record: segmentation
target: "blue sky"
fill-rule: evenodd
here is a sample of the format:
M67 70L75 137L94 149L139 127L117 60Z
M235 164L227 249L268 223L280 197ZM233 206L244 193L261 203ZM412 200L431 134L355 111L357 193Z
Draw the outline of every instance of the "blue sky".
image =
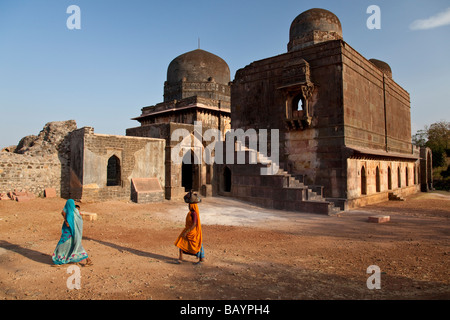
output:
M163 87L169 62L180 54L196 49L200 38L201 48L220 56L229 64L232 80L236 71L254 61L287 52L290 22L300 13L311 8L324 8L336 14L341 21L344 40L367 58L375 58L388 62L392 68L394 80L411 94L412 132L437 121L450 119L450 65L449 61L450 43L450 2L446 0L417 1L413 0L320 0L316 1L290 0L227 0L155 1L133 0L125 1L103 0L0 0L0 147L17 144L22 137L38 133L47 122L74 119L79 127L92 126L96 133L124 135L126 128L138 126L138 122L130 119L139 115L142 107L163 101ZM69 30L65 24L71 14L65 12L70 5L77 5L81 10L81 30ZM370 15L366 11L369 5L378 5L381 11L381 29L369 30L365 24Z

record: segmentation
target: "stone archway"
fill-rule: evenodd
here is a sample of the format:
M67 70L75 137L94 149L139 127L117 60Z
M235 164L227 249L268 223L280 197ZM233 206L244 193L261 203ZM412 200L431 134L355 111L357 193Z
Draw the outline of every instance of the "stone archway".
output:
M226 192L231 192L232 182L232 174L230 168L226 166L223 171L223 191Z
M186 192L192 190L199 191L200 187L200 165L197 160L196 154L190 150L184 154L181 170L181 186L184 187Z
M362 166L361 171L361 195L366 195L367 193L367 181L366 170L364 166Z

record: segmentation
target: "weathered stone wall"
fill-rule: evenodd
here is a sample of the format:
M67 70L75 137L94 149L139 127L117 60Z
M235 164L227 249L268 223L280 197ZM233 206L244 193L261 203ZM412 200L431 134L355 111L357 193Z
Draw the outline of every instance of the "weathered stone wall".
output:
M412 150L411 140L410 95L387 75L345 43L342 47L343 80L345 129L345 142L347 146L355 146L401 153L411 154Z
M36 195L43 194L44 188L55 188L59 196L66 198L69 194L70 169L69 171L70 151L68 136L77 126L75 120L61 121L50 122L45 125L38 135L30 135L21 139L15 148L7 148L13 152L0 152L0 192L6 192L23 189Z
M164 189L165 181L165 169L164 165L165 155L165 141L161 139L156 139L110 135L94 134L93 128L83 128L74 132L71 136L71 197L87 201L102 201L112 199L130 200L131 192L131 178L140 178L157 177ZM107 186L107 174L108 160L114 156L119 160L120 174L120 182L116 185Z
M34 156L2 152L0 155L0 193L6 193L17 189L18 191L25 190L38 196L43 194L45 188L55 188L58 195L67 193L67 186L64 182L67 178L62 170L61 163L57 155L49 156Z
M166 199L182 199L186 191L183 185L183 164L174 162L172 158L173 152L180 151L178 148L181 147L181 151L179 157L183 157L183 163L188 149L198 158L195 160L191 158L191 174L186 175L192 177L192 187L195 191L202 192L203 196L212 195L212 178L213 172L212 165L206 163L203 157L205 148L212 142L203 140L204 134L206 130L211 129L207 124L202 124L202 132L194 135L195 126L191 124L179 123L167 123L165 124L152 124L126 129L127 136L135 136L161 138L166 140L165 159L165 177L166 181L165 188L165 195ZM181 138L177 140L172 140L173 132L179 129L184 130L190 134L182 142ZM221 117L220 121L229 121L229 117ZM212 128L219 128L213 125ZM184 170L188 169L185 165Z
M348 199L352 199L384 192L389 192L398 191L402 189L413 185L420 186L420 166L418 161L381 160L367 159L351 159L347 159L348 169L347 175L348 179ZM364 168L365 174L366 188L364 193L362 189L362 168ZM377 167L379 175L379 181L377 184Z

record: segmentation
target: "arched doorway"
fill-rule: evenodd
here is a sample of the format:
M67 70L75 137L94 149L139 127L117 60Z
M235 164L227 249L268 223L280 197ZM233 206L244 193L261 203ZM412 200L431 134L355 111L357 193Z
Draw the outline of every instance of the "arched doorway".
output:
M120 160L117 156L113 155L108 159L107 170L107 186L116 186L120 185L121 177Z
M432 172L432 165L431 150L427 152L427 160L426 164L427 168L426 173L427 186L428 190L432 190L433 189Z
M405 186L408 186L409 184L409 171L407 166L405 169L405 182L406 182Z
M223 191L227 192L231 192L232 176L231 171L229 167L225 167L223 173Z
M401 171L400 166L399 164L397 172L398 188L401 188Z
M361 193L362 195L366 195L367 193L367 182L366 171L364 166L362 166L361 171Z
M181 168L181 183L182 187L184 187L186 192L192 190L199 191L199 175L200 171L199 164L197 164L197 159L195 155L192 151L188 151L184 155Z
M376 168L376 192L380 192L381 187L380 178L380 171L378 165Z
M388 167L388 190L392 190L392 174L391 169L392 168Z

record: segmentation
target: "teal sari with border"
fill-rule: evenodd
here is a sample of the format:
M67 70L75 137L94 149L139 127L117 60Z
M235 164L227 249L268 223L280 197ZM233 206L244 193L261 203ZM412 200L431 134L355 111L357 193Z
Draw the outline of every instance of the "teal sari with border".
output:
M80 214L76 208L74 200L69 199L63 209L66 215L66 220L69 225L68 227L64 221L62 227L61 236L52 256L53 263L59 265L70 263L76 263L88 258L88 254L84 249L81 243L83 230L83 220Z

